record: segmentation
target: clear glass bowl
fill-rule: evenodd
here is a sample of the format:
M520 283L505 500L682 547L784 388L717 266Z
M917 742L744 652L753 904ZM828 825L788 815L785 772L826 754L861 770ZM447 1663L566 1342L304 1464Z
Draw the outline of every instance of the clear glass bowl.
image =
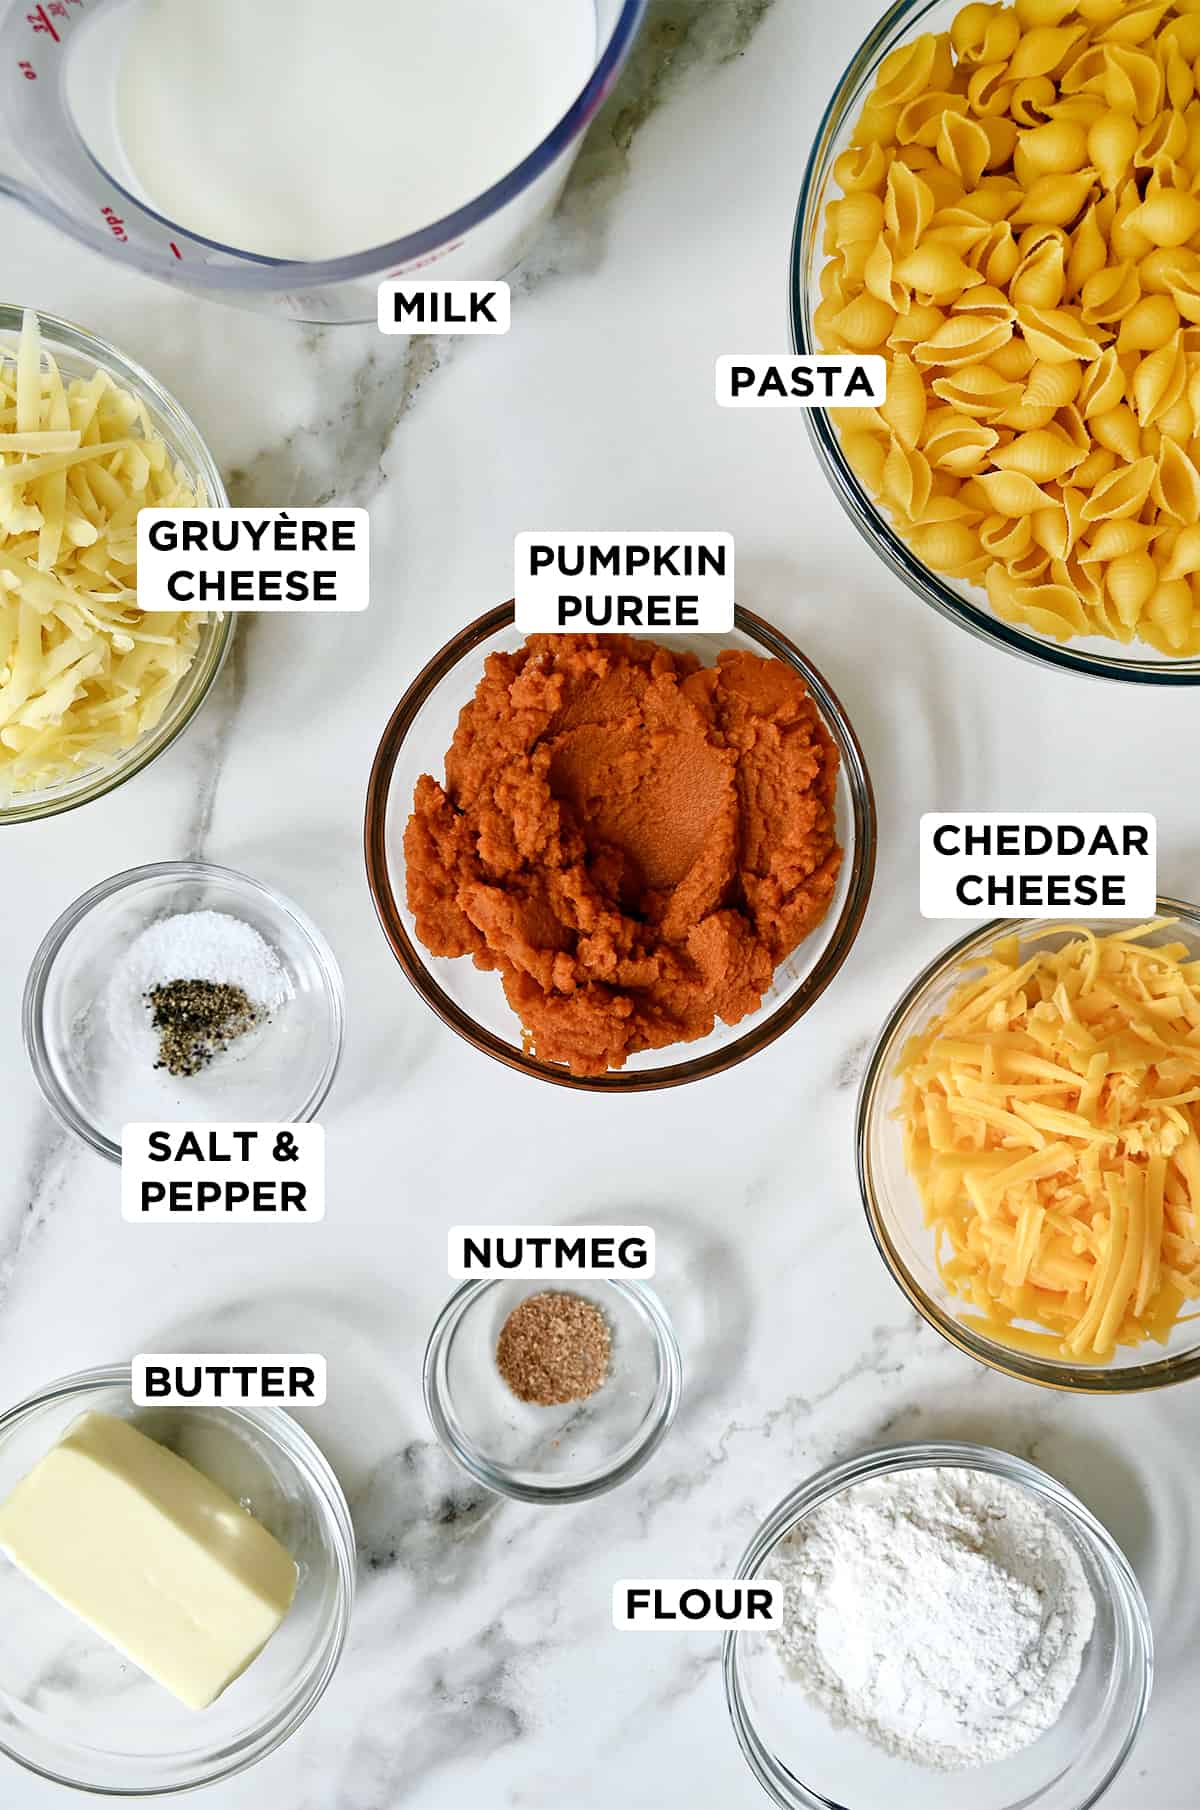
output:
M937 574L921 562L892 526L845 460L838 434L824 409L805 410L807 428L818 459L843 509L868 545L917 597L976 636L1043 664L1111 679L1165 685L1200 684L1200 658L1168 658L1147 647L1131 648L1096 636L1061 645L1027 627L1005 623L990 610L985 592ZM800 191L790 255L789 290L793 345L799 354L819 353L812 317L820 301L819 278L825 259L821 248L825 205L840 192L832 177L833 164L846 144L883 59L898 45L924 33L947 31L963 0L900 0L888 9L861 46L838 83L818 127Z
M199 644L191 666L181 678L159 722L125 752L53 786L18 794L0 806L0 824L29 822L73 809L105 795L144 769L182 733L205 700L224 663L233 635L234 617L213 615L200 628ZM169 393L124 354L71 323L39 313L43 342L67 378L89 377L99 368L143 403L151 423L165 441L172 459L182 466L195 485L203 485L209 507L225 507L229 503L221 475L195 425ZM11 355L21 331L23 311L19 306L0 304L0 352Z
M670 1429L683 1389L681 1358L671 1322L659 1298L645 1285L614 1279L555 1283L497 1278L467 1282L454 1292L435 1324L426 1350L423 1377L426 1406L436 1434L450 1456L487 1488L529 1503L572 1503L594 1497L627 1480L645 1464ZM594 1302L608 1319L612 1340L609 1374L599 1390L583 1402L545 1406L524 1403L507 1387L494 1361L498 1336L509 1313L528 1295L548 1290L568 1292Z
M109 1159L119 1162L122 1127L127 1123L181 1120L299 1122L314 1119L331 1088L340 1058L344 1031L344 992L337 961L320 931L296 905L263 883L229 869L198 862L170 862L135 868L103 881L76 900L51 927L33 959L24 993L23 1024L27 1053L46 1101L64 1125ZM291 996L257 1029L196 1075L177 1078L155 1068L115 1030L103 995L115 965L134 938L151 924L175 913L199 910L223 912L250 924L275 951L290 984Z
M387 724L375 758L367 793L365 844L368 881L383 930L405 974L436 1015L474 1047L522 1073L566 1087L609 1093L633 1092L678 1085L724 1071L768 1045L808 1011L841 968L862 925L874 873L876 834L874 799L861 748L837 698L820 673L785 635L740 606L731 635L658 636L667 648L695 651L709 665L725 649L745 650L778 658L801 675L838 749L837 829L844 856L835 896L825 918L780 967L758 1011L734 1026L719 1024L709 1036L694 1043L635 1054L624 1068L596 1076L574 1076L563 1066L539 1060L523 1046L521 1024L506 1002L498 974L477 969L470 960L432 957L420 946L406 901L403 840L417 780L423 773L441 777L461 711L475 693L487 654L522 647L525 637L515 628L513 605L507 602L477 619L446 645L411 684Z
M83 1413L97 1410L134 1420L143 1431L180 1453L253 1513L293 1555L300 1572L296 1599L276 1634L240 1679L203 1713L186 1708L0 1555L0 1753L58 1784L109 1796L136 1797L190 1789L229 1777L263 1758L291 1735L315 1706L336 1670L349 1625L355 1590L355 1543L348 1507L336 1477L311 1439L288 1414L275 1408L134 1408L127 1365L71 1375L0 1415L0 1500L50 1450Z
M788 1495L764 1522L742 1558L736 1577L771 1579L771 1558L781 1540L814 1509L854 1485L895 1472L950 1467L987 1472L1023 1488L1039 1499L1076 1550L1095 1598L1096 1622L1078 1682L1060 1720L1032 1745L1005 1760L965 1772L940 1773L893 1757L848 1729L837 1729L784 1672L769 1636L734 1632L724 1638L723 1667L727 1701L737 1739L758 1782L781 1810L894 1810L895 1804L919 1804L925 1810L1031 1810L1086 1810L1103 1796L1127 1760L1145 1715L1153 1679L1153 1643L1148 1611L1133 1571L1108 1532L1074 1496L1048 1474L1006 1452L968 1443L920 1443L896 1446L831 1466Z
M1108 1363L1081 1365L1018 1351L983 1337L958 1319L964 1305L945 1288L935 1263L933 1237L925 1225L919 1193L905 1166L901 1128L893 1115L902 1095L896 1070L905 1042L944 1009L954 990L1001 935L1024 937L1048 929L1045 920L1000 920L974 926L919 974L884 1024L868 1063L858 1104L856 1135L859 1182L873 1238L891 1273L918 1312L953 1345L972 1358L1008 1376L1068 1391L1110 1393L1157 1387L1200 1375L1200 1321L1176 1325L1165 1346L1119 1347ZM1194 907L1160 896L1157 914L1179 920L1146 941L1183 941L1200 956L1200 915ZM1057 939L1039 935L1037 947L1053 949L1086 926L1099 935L1129 926L1129 920L1096 919L1076 920ZM1161 1354L1147 1360L1147 1350Z

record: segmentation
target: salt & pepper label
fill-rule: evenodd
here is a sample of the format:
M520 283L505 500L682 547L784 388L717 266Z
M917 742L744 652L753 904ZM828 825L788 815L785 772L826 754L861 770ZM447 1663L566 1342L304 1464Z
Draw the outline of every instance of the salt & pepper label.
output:
M261 509L228 507L208 509L141 509L137 519L138 593L142 609L354 613L368 608L370 592L370 524L366 508Z
M136 1406L211 1406L229 1404L244 1406L322 1406L327 1399L327 1364L320 1354L141 1353L132 1360L132 1398Z
M782 1626L784 1586L771 1580L651 1579L625 1579L614 1583L612 1595L613 1624L617 1630L649 1632L684 1631L768 1631Z
M523 633L594 632L623 633L689 631L728 633L734 626L735 556L733 535L726 531L540 531L518 532L514 545L514 586L516 626Z
M316 1124L276 1123L169 1123L130 1123L123 1128L121 1180L122 1219L129 1223L178 1223L182 1221L295 1224L322 1220L325 1212L325 1145L323 1128Z
M1152 919L1157 909L1157 825L1153 815L1121 813L969 813L925 813L920 824L920 907L923 917L938 919L982 919L1004 916L1041 919L1093 917Z

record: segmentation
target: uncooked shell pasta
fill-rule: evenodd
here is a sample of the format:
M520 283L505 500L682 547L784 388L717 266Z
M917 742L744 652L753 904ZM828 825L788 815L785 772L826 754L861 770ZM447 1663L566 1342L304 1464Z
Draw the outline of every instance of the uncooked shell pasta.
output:
M946 31L909 40L886 56L833 176L842 193L827 206L816 334L825 351L882 353L889 365L887 402L877 409L832 410L847 461L927 567L984 589L997 616L1059 641L1090 635L1147 643L1166 657L1200 653L1200 0L1016 0L1015 5L968 4Z

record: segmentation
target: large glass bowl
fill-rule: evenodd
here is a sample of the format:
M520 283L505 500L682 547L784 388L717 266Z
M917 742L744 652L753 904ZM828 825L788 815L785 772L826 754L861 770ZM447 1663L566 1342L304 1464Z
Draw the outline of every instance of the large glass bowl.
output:
M380 742L368 786L365 839L368 880L382 928L404 973L436 1015L478 1050L529 1076L563 1086L615 1094L679 1085L724 1071L765 1047L807 1013L841 967L861 927L873 878L876 836L874 799L861 748L838 700L820 673L783 634L740 606L729 635L662 635L663 646L694 651L709 664L726 648L774 656L800 673L840 753L836 827L845 857L828 915L776 971L773 984L756 1012L732 1027L720 1024L701 1041L637 1054L624 1068L596 1076L574 1076L563 1066L541 1061L523 1047L521 1024L505 1000L499 975L477 969L469 959L433 958L419 944L406 900L403 836L420 775L441 777L460 714L475 692L488 653L518 649L526 638L515 628L513 604L506 602L467 626L424 668L397 705Z
M920 1194L905 1165L901 1127L893 1115L902 1095L896 1071L905 1043L944 1010L951 995L1001 935L1038 936L1037 948L1053 949L1085 927L1100 935L1129 927L1129 920L1079 919L1056 937L1046 936L1047 922L999 920L975 926L919 974L886 1020L868 1063L859 1100L856 1135L859 1182L872 1236L891 1273L918 1312L958 1350L1007 1376L1063 1390L1106 1394L1157 1387L1200 1375L1200 1319L1178 1323L1165 1345L1119 1346L1107 1363L1079 1364L1018 1351L982 1336L958 1317L966 1305L948 1291L936 1267L933 1234L925 1225ZM1157 914L1177 921L1146 939L1146 947L1157 941L1183 941L1200 957L1200 913L1192 906L1160 896Z
M1148 1706L1153 1674L1152 1632L1144 1598L1129 1564L1107 1531L1078 1499L1047 1473L1006 1452L965 1442L919 1442L881 1450L829 1467L788 1495L757 1531L737 1570L738 1579L772 1578L771 1560L781 1541L812 1511L854 1486L898 1472L947 1467L986 1472L1019 1487L1037 1499L1075 1549L1091 1588L1097 1617L1077 1684L1058 1723L1026 1748L1001 1761L966 1771L940 1773L891 1756L848 1728L836 1728L786 1675L768 1636L743 1632L726 1635L722 1659L727 1700L737 1740L757 1781L780 1810L888 1810L899 1804L920 1804L923 1810L1087 1810L1105 1794L1130 1755Z
M143 770L183 732L203 703L219 673L231 643L235 617L210 613L200 628L198 649L158 722L125 751L52 786L17 794L0 805L0 823L24 823L64 812L100 798ZM72 323L39 313L42 340L66 378L90 377L98 368L142 402L150 422L167 445L171 459L182 467L198 490L202 485L207 507L228 507L228 498L219 469L193 422L169 393L148 374L119 351ZM0 303L0 352L10 355L21 333L23 308Z
M944 616L979 637L1032 660L1058 668L1117 680L1166 685L1200 684L1200 657L1170 659L1145 646L1136 651L1099 637L1084 638L1062 645L1023 626L1005 623L990 610L985 592L949 579L926 567L899 535L848 464L832 421L824 409L805 410L807 427L816 455L841 505L868 545L912 592ZM793 345L801 355L820 352L812 318L820 301L819 278L825 259L821 248L825 205L840 192L832 176L834 161L844 148L883 59L900 44L925 33L947 30L963 0L896 0L865 39L840 80L819 124L800 191L790 255L789 294Z
M295 1731L315 1706L334 1674L346 1639L355 1589L355 1541L346 1499L327 1461L294 1419L279 1408L134 1407L128 1365L70 1375L0 1415L0 1500L84 1414L94 1410L134 1420L141 1430L180 1453L256 1516L290 1552L300 1571L296 1596L279 1629L247 1671L203 1713L186 1708L0 1555L0 1754L60 1785L125 1799L186 1790L232 1776L269 1754Z

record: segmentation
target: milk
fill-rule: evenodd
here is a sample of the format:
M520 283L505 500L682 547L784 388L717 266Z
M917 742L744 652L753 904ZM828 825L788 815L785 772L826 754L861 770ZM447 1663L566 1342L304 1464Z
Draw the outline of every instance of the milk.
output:
M242 251L284 259L321 260L365 251L430 225L478 196L519 164L561 119L591 75L597 57L595 0L143 0L124 45L117 99L119 127L132 185L150 205L182 228Z

